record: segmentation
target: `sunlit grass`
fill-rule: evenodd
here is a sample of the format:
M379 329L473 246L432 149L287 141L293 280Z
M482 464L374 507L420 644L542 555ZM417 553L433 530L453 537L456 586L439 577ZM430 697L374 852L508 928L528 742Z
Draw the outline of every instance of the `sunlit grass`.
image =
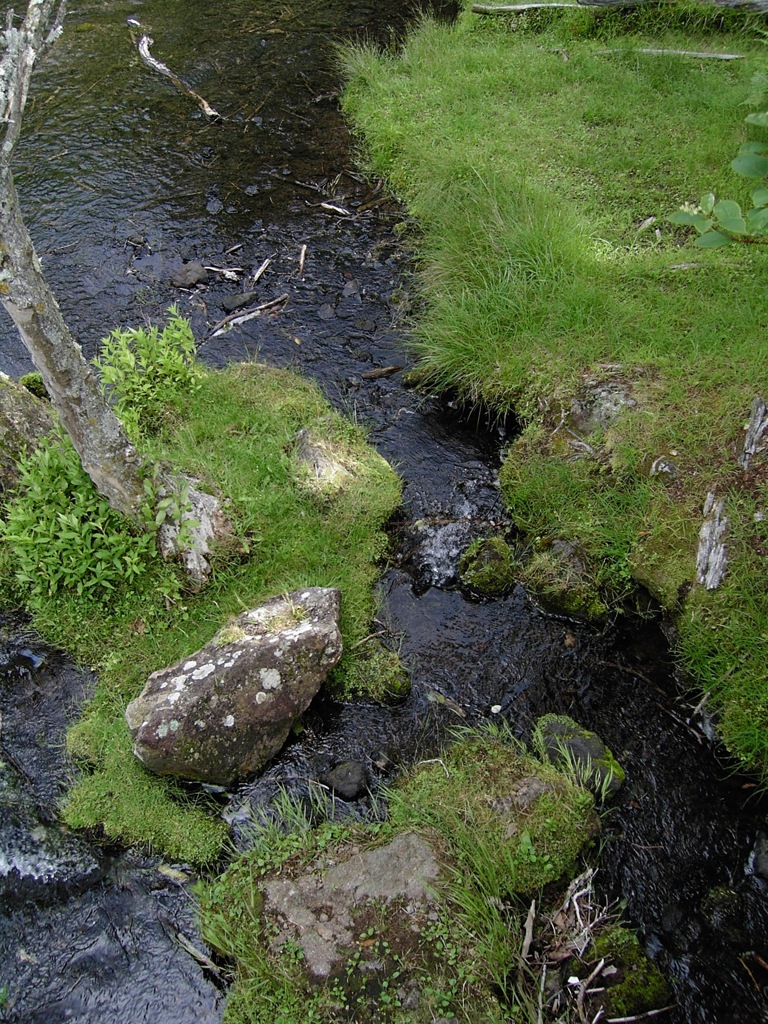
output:
M345 51L345 110L361 134L371 170L386 175L419 225L418 255L422 304L413 324L413 352L430 383L502 411L512 409L532 427L512 448L501 480L513 516L534 542L527 580L553 592L580 587L581 607L594 613L625 599L634 579L641 581L668 610L680 613L680 657L719 714L726 743L741 760L768 780L768 730L761 728L768 696L764 545L742 499L755 497L736 464L752 399L768 393L766 272L768 251L753 245L707 252L691 248L689 235L667 222L669 214L709 190L741 201L755 185L733 174L728 164L748 132L743 120L755 92L752 77L765 68L766 52L750 18L683 3L621 13L604 10L553 11L482 19L466 11L453 26L424 20L397 55L360 48ZM728 581L721 589L706 593L694 585L696 546L708 492L729 496L731 565ZM561 424L574 396L606 380L624 386L636 404L591 441L594 454L576 448ZM558 581L550 545L572 540L589 566L585 574ZM643 47L742 53L745 59L732 62L641 54ZM676 476L650 476L660 457L673 462Z

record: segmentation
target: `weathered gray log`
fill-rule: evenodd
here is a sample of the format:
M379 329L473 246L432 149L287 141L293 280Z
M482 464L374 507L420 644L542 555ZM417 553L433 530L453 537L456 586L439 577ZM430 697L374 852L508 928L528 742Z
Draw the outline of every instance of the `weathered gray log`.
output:
M549 8L600 7L611 7L619 9L626 9L646 5L660 6L669 4L672 0L579 0L575 3L561 2L547 2L543 2L508 5L498 5L474 4L471 9L473 13L487 15L524 12L529 10ZM699 0L703 7L713 6L755 13L768 13L768 0Z
M768 412L765 401L760 397L756 397L753 401L742 453L739 459L739 464L744 470L748 469L752 458L759 449L764 435L768 429Z
M103 394L93 366L88 364L69 329L47 281L23 219L10 164L18 137L35 62L50 48L61 33L67 3L54 0L29 0L26 15L20 27L15 27L13 11L7 13L5 30L0 33L0 303L11 317L26 348L41 375L52 404L71 439L86 473L113 508L136 520L144 494L144 475L140 457ZM187 507L179 521L163 526L165 545L174 551L184 523L196 522L194 542L201 550L181 552L193 580L197 585L207 576L209 543L227 527L217 499L188 487ZM187 484L163 468L157 467L157 497L169 497Z
M703 510L705 521L700 530L696 569L698 582L710 590L717 588L724 577L728 562L726 547L723 539L727 528L728 520L723 514L725 502L723 498L716 501L714 493L709 492Z
M658 56L679 56L697 59L708 59L729 60L743 59L746 55L740 54L705 51L694 51L671 49L649 48L635 48L628 52ZM627 52L620 48L613 48L596 51L597 54L606 54Z

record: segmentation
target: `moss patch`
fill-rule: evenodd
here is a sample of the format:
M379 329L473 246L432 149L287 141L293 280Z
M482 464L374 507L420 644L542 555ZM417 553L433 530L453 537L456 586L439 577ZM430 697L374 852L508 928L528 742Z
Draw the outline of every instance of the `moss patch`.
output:
M477 594L492 597L498 597L509 591L514 585L519 572L519 566L514 550L500 537L489 537L475 540L462 556L459 563L459 576L462 582L468 589Z
M600 999L608 1017L629 1017L664 1007L672 1001L673 997L669 986L657 967L645 954L636 936L623 927L614 927L596 939L593 945L592 958L599 960L604 958L617 968L618 974L610 977L606 991Z

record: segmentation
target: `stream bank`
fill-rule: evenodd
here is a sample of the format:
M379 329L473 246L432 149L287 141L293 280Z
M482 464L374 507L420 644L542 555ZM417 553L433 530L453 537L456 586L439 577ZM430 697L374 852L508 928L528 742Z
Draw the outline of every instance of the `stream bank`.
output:
M348 218L309 204L319 195L348 212L382 198L350 165L343 126L332 101L320 101L314 137L305 133L307 98L322 94L318 80L307 90L294 62L274 53L271 70L285 66L297 88L292 129L279 134L279 109L270 122L283 148L265 172L265 153L242 149L244 129L215 137L163 83L145 82L153 94L130 136L129 163L113 138L89 138L86 154L77 139L88 107L57 126L57 145L68 150L53 214L45 155L57 153L47 132L27 133L28 161L20 181L35 235L66 312L92 355L98 339L112 323L158 318L175 298L203 338L222 313L221 301L238 288L215 274L206 289L182 294L168 285L169 269L189 255L222 267L231 259L253 270L269 256L274 261L262 285L265 300L289 291L288 307L202 344L201 356L214 367L249 356L297 368L318 380L337 406L369 425L372 439L407 481L398 559L382 580L382 624L396 640L414 678L411 697L396 707L321 701L308 713L304 737L291 745L262 778L237 792L226 816L236 825L267 800L281 781L297 789L336 762L353 757L366 763L373 785L416 757L428 756L450 725L483 720L497 704L515 732L526 737L538 713L561 710L600 733L627 769L628 783L608 821L601 882L606 895L627 900L627 916L673 982L680 1002L679 1021L754 1022L765 1018L762 970L752 951L766 959L765 881L760 873L764 810L708 742L679 723L689 716L663 633L655 622L637 621L594 627L543 613L520 588L498 602L469 601L455 585L458 555L474 536L508 528L496 478L501 432L463 420L448 403L404 388L400 371L375 378L370 372L408 364L394 320L407 310L409 260L396 227L404 212L385 201ZM17 1000L13 1020L102 1020L105 1006L125 1008L125 1018L167 1022L217 1019L221 1006L218 991L186 954L173 969L186 996L158 981L139 951L148 942L130 918L139 904L157 907L197 944L185 892L140 858L134 882L135 856L95 850L91 890L109 897L101 910L84 902L89 931L77 986L61 948L74 928L76 900L54 903L55 911L31 902L2 921L0 942ZM89 39L96 68L115 60L107 32L122 32L116 17L94 4L78 13L83 25L96 18L99 31L70 35L69 60L77 58L77 40ZM59 704L58 686L27 658L6 677L6 688L23 697L22 718L30 709L30 687ZM234 74L210 80L234 83L245 56L230 44L243 12L234 4L230 21L219 20L219 64ZM3 334L2 369L15 375L28 367L11 333ZM164 960L180 947L152 914L146 932L157 939ZM263 186L262 192L225 194L234 167L241 183ZM62 53L50 73L58 85L74 72ZM195 5L189 23L212 29L202 5ZM50 968L42 969L45 934L52 936ZM263 29L247 40L288 43ZM310 43L299 33L300 71ZM75 176L95 190L86 204ZM308 245L304 276L297 273L302 245ZM154 131L140 131L145 112ZM14 735L4 710L4 736ZM172 66L191 52L180 47ZM54 988L31 983L33 973ZM323 67L321 81L336 81ZM32 141L43 150L33 159Z

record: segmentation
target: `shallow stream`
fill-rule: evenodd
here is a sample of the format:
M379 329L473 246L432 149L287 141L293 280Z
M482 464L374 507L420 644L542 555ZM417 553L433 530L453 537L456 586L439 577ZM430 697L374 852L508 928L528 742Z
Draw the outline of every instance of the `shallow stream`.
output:
M93 1L73 4L65 35L36 80L17 161L17 181L33 236L65 316L90 357L110 327L161 319L171 301L191 318L204 360L213 366L248 357L297 368L318 380L334 404L370 427L372 440L406 480L404 510L392 533L396 559L383 578L381 623L412 671L413 693L398 707L318 701L307 717L307 729L260 780L234 794L226 812L234 827L273 795L280 781L297 787L347 757L363 760L374 783L417 756L429 756L446 728L501 715L525 739L539 714L566 712L601 735L627 769L627 783L606 820L599 883L604 897L625 900L626 914L674 985L680 1006L659 1020L732 1023L768 1020L768 824L750 781L736 776L690 714L660 624L649 619L593 627L543 613L520 588L498 602L472 602L456 586L457 557L473 537L508 528L495 479L505 432L404 386L405 336L411 267L400 226L405 214L355 167L354 149L338 109L334 41L362 37L385 40L416 13L416 4L306 0L293 6L240 0L214 6L197 0ZM0 694L3 754L0 865L17 863L45 878L41 889L1 886L0 979L12 996L4 1018L21 1024L114 1021L188 1024L219 1020L222 990L180 942L199 945L183 875L158 873L155 863L130 851L100 850L58 830L51 810L67 779L60 737L91 682L9 619L0 634ZM210 124L190 100L141 64L124 20L132 14L153 30L154 52L225 117ZM258 282L259 302L289 295L274 311L212 339L209 329L227 313L223 305L268 258L272 261ZM236 269L237 281L210 270L208 286L187 292L169 281L183 260ZM32 367L8 322L0 323L0 370L16 377ZM35 869L22 838L32 821L55 866Z

